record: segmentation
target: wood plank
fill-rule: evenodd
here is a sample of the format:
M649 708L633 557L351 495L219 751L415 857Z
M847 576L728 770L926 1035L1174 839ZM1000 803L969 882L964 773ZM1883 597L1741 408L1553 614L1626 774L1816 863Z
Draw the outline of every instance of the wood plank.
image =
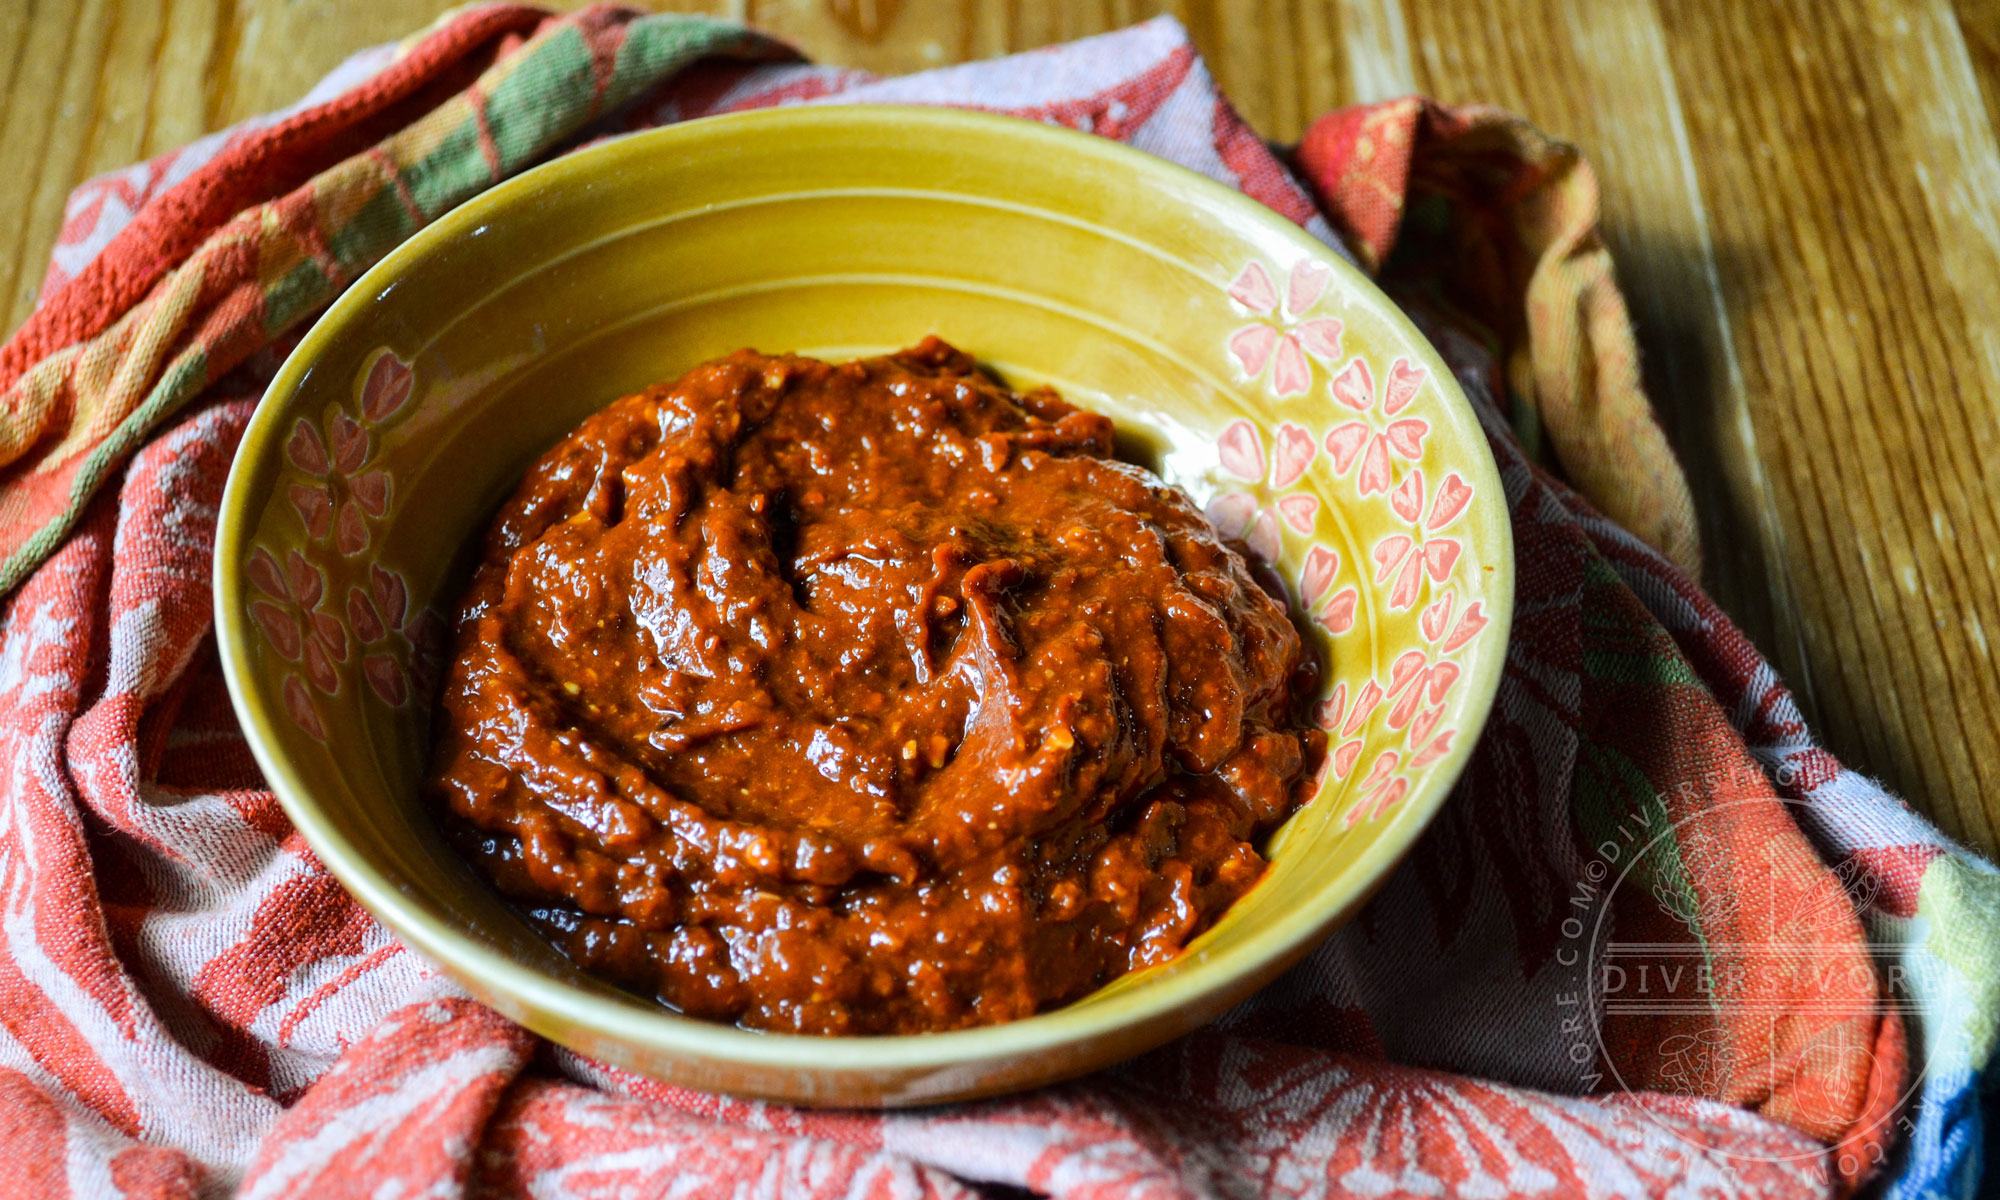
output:
M1953 15L1943 3L1822 5L1798 2L1746 8L1720 0L1662 4L1669 60L1684 97L1698 177L1719 234L1721 279L1759 443L1799 584L1796 597L1826 738L1851 765L1879 774L1953 833L1992 849L2000 806L2000 680L1989 639L2000 620L2000 442L1991 283L2000 268L1992 130Z
M1405 0L1420 89L1448 102L1486 101L1522 114L1545 131L1584 147L1600 182L1602 226L1636 325L1648 391L1691 479L1704 546L1705 584L1812 707L1810 663L1796 627L1779 616L1794 611L1785 532L1776 520L1719 287L1715 232L1695 177L1681 97L1667 62L1661 23L1650 3L1538 0L1497 11L1432 0ZM1540 29L1545 35L1529 41L1514 35L1518 28Z
M1954 0L1954 13L1973 69L1978 79L1988 116L1989 125L2000 126L2000 5L1988 0Z
M1210 3L1189 5L1179 14L1214 77L1241 116L1263 136L1284 141L1296 140L1313 117L1350 99L1352 92L1351 72L1340 42L1343 3L1290 0L1268 4L1253 0L1216 0Z
M1371 103L1419 92L1409 31L1402 0L1342 0L1340 7L1341 44L1351 84L1339 104Z
M30 312L44 263L70 187L104 165L91 157L90 146L104 117L97 102L111 17L109 0L89 0L73 9L46 0L34 11L0 124L0 143L34 169L7 173L0 180L0 227L14 236L0 296L11 329Z

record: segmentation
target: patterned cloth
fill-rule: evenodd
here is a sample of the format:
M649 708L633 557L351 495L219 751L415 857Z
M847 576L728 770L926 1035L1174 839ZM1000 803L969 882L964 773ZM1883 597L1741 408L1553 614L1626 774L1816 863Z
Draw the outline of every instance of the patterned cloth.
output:
M889 80L801 63L781 46L731 25L600 8L565 17L500 5L458 11L402 45L357 55L297 106L82 186L72 200L39 310L0 356L0 587L10 588L0 632L0 1195L968 1196L994 1184L1074 1197L1307 1195L1792 1196L1885 1186L1892 1195L1973 1194L1979 1171L1978 1077L1992 1053L2000 1001L2000 876L1813 744L1774 672L1689 579L1696 553L1687 490L1639 390L1629 326L1594 227L1595 185L1577 154L1499 112L1400 101L1331 114L1284 164L1238 120L1170 20L1027 55ZM359 272L435 215L527 164L618 131L763 104L863 100L987 107L1114 136L1244 190L1374 269L1436 341L1483 415L1511 505L1519 562L1516 628L1496 711L1462 783L1420 845L1363 914L1277 983L1206 1030L1089 1080L995 1101L894 1114L801 1111L666 1088L553 1049L466 999L350 901L301 844L257 774L230 711L209 633L214 516L232 451L289 338Z

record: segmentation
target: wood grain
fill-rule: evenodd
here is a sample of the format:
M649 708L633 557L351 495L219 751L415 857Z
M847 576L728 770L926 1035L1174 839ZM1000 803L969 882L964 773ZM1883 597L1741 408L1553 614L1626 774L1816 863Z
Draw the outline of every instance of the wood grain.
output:
M1649 385L1694 483L1708 554L1707 584L1801 694L1827 743L1851 765L1878 775L1954 834L1994 852L2000 843L2000 345L2000 7L1987 0L1768 0L1517 0L1472 6L1455 0L1084 0L743 0L659 5L713 12L759 23L817 58L891 74L1112 30L1166 10L1181 18L1240 111L1267 136L1289 140L1329 107L1416 91L1509 107L1588 150L1603 182L1606 232L1639 325ZM76 182L295 99L353 49L404 36L448 6L443 0L35 0L1 6L0 135L12 169L0 174L0 307L12 327L28 313L67 193Z
M2000 757L1994 734L2000 687L1988 631L2000 631L2000 445L1996 435L1995 279L1996 165L1991 121L1972 79L1960 31L1947 5L1776 6L1755 23L1726 2L1680 5L1668 27L1669 58L1688 91L1705 98L1687 113L1703 186L1715 210L1729 213L1733 249L1720 270L1762 450L1797 583L1798 618L1825 733L1852 763L1890 779L1956 831L1991 848L2000 806Z

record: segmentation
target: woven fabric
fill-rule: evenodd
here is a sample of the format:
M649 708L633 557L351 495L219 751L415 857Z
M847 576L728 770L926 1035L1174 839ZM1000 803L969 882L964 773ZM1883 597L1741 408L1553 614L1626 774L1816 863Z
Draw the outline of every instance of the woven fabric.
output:
M1025 55L889 80L807 63L735 25L598 7L560 18L520 6L456 11L405 44L358 55L298 106L85 185L73 196L38 312L0 354L0 587L0 969L0 1195L965 1196L995 1184L1076 1197L1819 1195L1874 1182L1897 1195L1972 1194L1980 1162L1977 1087L2000 1016L2000 876L1814 744L1774 672L1689 579L1696 552L1685 484L1639 390L1629 326L1595 230L1595 187L1581 158L1503 113L1400 101L1328 115L1285 162L1239 121L1171 20ZM900 1113L808 1112L666 1088L548 1046L467 999L354 905L314 860L263 785L231 714L210 635L214 517L233 450L290 337L359 272L429 219L520 168L603 135L762 104L866 101L971 106L1065 124L1129 142L1243 190L1375 271L1435 341L1481 413L1506 487L1520 562L1515 628L1498 703L1463 781L1417 848L1361 915L1277 983L1200 1033L1087 1080L995 1101Z

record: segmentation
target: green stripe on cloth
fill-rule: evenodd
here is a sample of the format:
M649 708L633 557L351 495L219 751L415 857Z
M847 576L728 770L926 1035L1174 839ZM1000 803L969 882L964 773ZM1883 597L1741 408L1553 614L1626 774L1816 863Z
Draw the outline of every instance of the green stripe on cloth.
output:
M494 181L492 170L480 151L477 125L470 121L447 133L435 150L403 173L402 178L427 224L462 200L476 194ZM372 258L386 252L371 242L366 248Z
M27 538L13 555L0 564L0 594L11 590L61 545L104 480L142 443L161 420L206 388L210 380L206 348L197 345L173 359L145 400L101 442L84 455L69 483L69 506Z
M325 302L324 298L334 290L332 283L316 263L306 259L273 283L264 294L264 328L266 337L275 337L299 319Z
M422 226L393 186L384 186L362 205L348 224L330 233L327 239L330 250L343 269L354 275L381 256L378 246L399 244Z
M1592 554L1584 572L1584 589L1600 593L1599 601L1582 604L1584 672L1592 679L1631 685L1684 685L1705 692L1705 688L1668 633L1651 619L1626 595L1625 585L1600 555Z
M591 52L580 31L568 28L548 40L542 51L496 82L485 105L485 121L503 173L513 172L528 163L559 130L570 113L594 110L598 99Z

